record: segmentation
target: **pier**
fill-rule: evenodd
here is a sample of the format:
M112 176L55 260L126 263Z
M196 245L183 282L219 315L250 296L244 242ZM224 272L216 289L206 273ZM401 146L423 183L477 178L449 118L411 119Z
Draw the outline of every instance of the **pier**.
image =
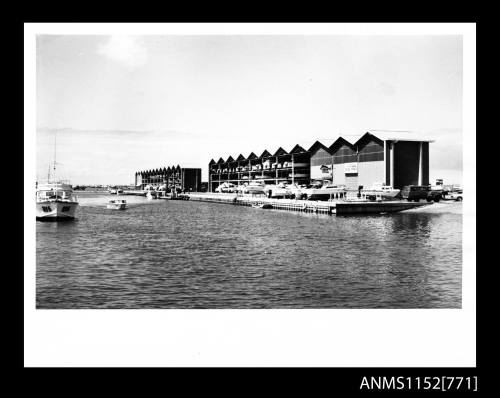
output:
M426 202L388 201L362 201L358 200L318 201L287 199L273 199L262 196L204 193L190 193L185 195L189 200L207 202L245 206L249 206L265 204L271 205L273 209L314 213L343 215L350 214L375 214L395 212L411 209L428 205L430 204Z

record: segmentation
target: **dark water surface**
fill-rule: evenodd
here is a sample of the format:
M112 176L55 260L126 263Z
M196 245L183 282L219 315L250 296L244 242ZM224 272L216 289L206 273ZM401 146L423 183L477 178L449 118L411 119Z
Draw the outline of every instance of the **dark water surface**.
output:
M218 204L184 201L147 200L141 197L126 196L129 208L122 211L105 209L111 195L82 193L76 221L54 223L37 222L36 246L37 259L36 294L37 308L281 308L461 308L462 258L462 224L461 203L440 203L415 211L373 216L334 216L309 214Z

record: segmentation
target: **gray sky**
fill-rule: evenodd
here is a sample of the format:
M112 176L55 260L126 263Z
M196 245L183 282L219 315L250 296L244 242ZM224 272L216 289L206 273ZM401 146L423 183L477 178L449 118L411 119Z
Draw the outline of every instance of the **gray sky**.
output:
M317 139L328 145L339 136L359 135L368 130L406 130L421 133L436 140L430 148L430 179L444 178L446 183L462 183L462 40L460 36L194 36L118 36L38 35L37 43L37 176L43 179L53 155L54 133L57 132L57 155L60 177L69 178L73 184L132 184L135 171L179 164L183 167L202 167L202 180L207 181L207 165L211 158L247 155L254 151L258 156L266 148L272 153L280 146L289 151L297 142L306 148Z

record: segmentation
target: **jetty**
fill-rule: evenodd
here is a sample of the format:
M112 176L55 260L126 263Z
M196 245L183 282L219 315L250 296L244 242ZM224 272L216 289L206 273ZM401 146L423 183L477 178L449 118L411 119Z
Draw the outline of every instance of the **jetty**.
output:
M291 199L274 199L261 196L209 193L191 193L183 195L183 200L187 200L244 206L248 206L267 205L264 207L281 210L326 214L346 215L351 214L374 214L398 212L432 204L425 202L388 201L347 200L325 201L318 201Z

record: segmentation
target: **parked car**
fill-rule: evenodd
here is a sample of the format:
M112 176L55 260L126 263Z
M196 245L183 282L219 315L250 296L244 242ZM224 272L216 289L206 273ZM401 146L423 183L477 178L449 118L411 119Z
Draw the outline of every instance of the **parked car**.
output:
M408 201L412 201L419 202L422 198L429 202L433 201L438 202L442 199L442 191L438 190L431 190L431 187L429 186L407 185L402 188L401 193L401 197Z
M457 192L449 192L442 198L448 200L452 200L461 202L463 199L463 192L461 191Z

